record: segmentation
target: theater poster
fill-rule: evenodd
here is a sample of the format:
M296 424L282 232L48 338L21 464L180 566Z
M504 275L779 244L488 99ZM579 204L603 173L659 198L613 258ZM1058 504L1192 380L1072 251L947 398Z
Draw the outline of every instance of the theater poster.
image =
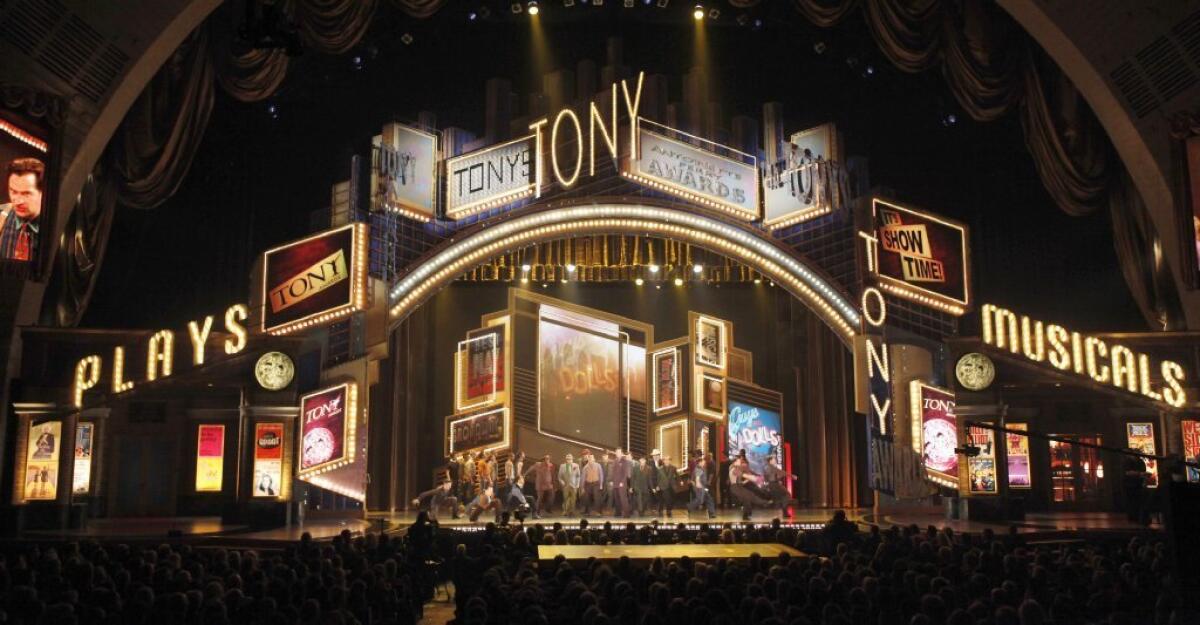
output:
M1128 446L1144 454L1156 455L1153 423L1127 423L1127 442ZM1157 488L1159 479L1156 459L1143 458L1148 475L1146 484L1147 488Z
M262 296L263 301L262 324L263 331L274 334L283 334L330 321L354 311L365 310L367 305L366 278L367 225L355 222L264 252Z
M714 414L718 417L725 417L726 403L726 390L724 380L718 377L705 374L701 376L701 392L702 400L701 404L703 412Z
M1005 433L1008 476L1008 484L1010 488L1025 489L1031 488L1032 485L1028 436L1007 432ZM1028 425L1024 423L1009 423L1006 427L1011 430L1027 431Z
M301 415L300 440L301 458L299 468L299 472L308 472L343 460L347 455L347 431L353 415L349 414L352 395L351 385L347 383L306 395L301 400Z
M284 424L280 423L258 423L255 427L254 459L252 497L280 497L282 490L282 465Z
M679 373L678 352L675 348L656 352L652 355L652 365L654 377L653 398L653 409L656 413L675 409L679 407Z
M221 492L223 479L225 425L203 424L198 426L195 487L197 492Z
M992 429L975 427L969 429L969 439L972 445L979 448L980 452L976 457L967 457L968 469L969 491L972 494L998 494L998 485L995 461L995 434Z
M725 366L725 355L726 349L724 332L725 328L724 322L704 317L698 317L696 323L696 332L695 347L697 364L723 370Z
M894 293L901 297L920 302L923 296L960 309L969 305L968 233L965 225L878 199L873 199L872 210L877 239L876 256L876 273L881 281L891 286Z
M470 331L465 342L465 369L464 392L466 404L476 404L480 398L493 396L504 389L504 325Z
M72 481L72 494L86 494L90 491L90 487L95 425L87 422L80 422L76 429L76 438L74 450L74 463Z
M59 476L59 466L62 426L62 421L49 421L30 426L29 435L26 452L26 474L24 488L26 500L53 500L57 498L57 488Z
M437 135L398 123L390 123L385 125L381 134L377 139L374 166L371 173L373 182L372 207L376 210L388 210L398 212L422 221L429 221L435 216L438 161Z
M1190 420L1181 420L1181 427L1185 460L1195 463L1200 459L1200 421ZM1187 470L1187 480L1190 482L1200 482L1200 469L1188 465Z
M936 483L953 487L958 483L958 457L955 451L958 438L954 412L955 400L953 392L913 381L919 390L917 398L920 411L921 433L921 451L924 465L929 476Z
M540 426L548 431L582 441L613 448L620 445L619 423L623 415L620 399L621 381L619 344L616 337L558 323L543 316L539 324L539 348Z
M762 476L768 457L775 456L779 467L783 466L782 450L783 446L780 414L776 411L731 400L728 405L727 447L730 459L736 458L741 450L745 450L751 471Z
M4 181L0 186L0 262L17 267L21 275L37 275L41 269L45 237L51 232L54 180L48 138L50 133L46 127L13 111L0 107L0 168Z

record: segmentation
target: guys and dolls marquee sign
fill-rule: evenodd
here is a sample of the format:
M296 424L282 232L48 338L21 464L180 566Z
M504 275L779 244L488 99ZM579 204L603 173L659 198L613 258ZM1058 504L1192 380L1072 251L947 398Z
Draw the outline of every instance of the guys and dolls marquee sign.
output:
M744 450L752 472L761 476L769 457L776 457L777 466L783 466L782 450L783 446L780 413L758 406L752 406L732 399L728 403L727 431L728 435L727 445L731 458L736 457L740 451Z

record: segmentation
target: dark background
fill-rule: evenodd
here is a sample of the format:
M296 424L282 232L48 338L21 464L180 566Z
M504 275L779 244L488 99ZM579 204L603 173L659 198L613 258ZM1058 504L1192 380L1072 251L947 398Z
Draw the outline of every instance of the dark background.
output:
M457 125L481 133L483 126L484 81L491 76L510 76L522 98L539 81L530 43L530 17L510 14L507 3L488 2L489 18L467 21L479 3L452 2L430 20L413 20L382 3L366 39L351 53L332 57L311 52L293 60L282 89L268 101L246 105L219 94L211 123L189 175L175 197L153 211L120 210L85 327L168 327L247 298L249 266L260 251L309 232L309 212L328 206L331 183L348 177L350 155L365 154L369 139L389 119L414 120L419 110L436 111L439 126ZM835 30L813 28L785 2L764 3L749 13L746 26L737 25L738 12L724 3L709 3L722 9L721 17L704 21L713 85L728 116L739 112L759 117L763 101L783 101L789 133L832 119L845 136L848 154L869 156L873 184L890 188L896 198L966 222L971 228L977 302L990 301L1080 330L1146 330L1118 268L1107 214L1076 218L1062 213L1047 196L1026 151L1022 129L1013 114L992 123L973 123L955 104L938 71L904 75L880 57L858 11ZM572 67L584 57L603 65L606 37L623 37L625 66L670 76L677 101L683 72L692 66L693 32L690 3L674 1L668 9L610 1L600 7L545 1L540 18L552 66Z

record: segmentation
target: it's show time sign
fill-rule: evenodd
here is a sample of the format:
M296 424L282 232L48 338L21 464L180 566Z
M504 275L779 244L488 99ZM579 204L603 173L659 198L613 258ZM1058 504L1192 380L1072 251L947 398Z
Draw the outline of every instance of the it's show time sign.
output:
M970 304L968 233L966 225L935 215L873 197L871 217L873 231L866 236L871 243L868 247L868 269L875 275L885 292L956 315L961 315Z

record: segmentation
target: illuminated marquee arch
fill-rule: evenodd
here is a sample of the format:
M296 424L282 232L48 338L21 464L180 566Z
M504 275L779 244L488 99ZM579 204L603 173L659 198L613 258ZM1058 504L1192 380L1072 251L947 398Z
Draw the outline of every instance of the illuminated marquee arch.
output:
M860 315L853 301L845 296L821 271L809 265L808 261L765 235L748 227L698 213L695 209L651 203L639 199L635 202L601 202L547 207L507 217L502 223L477 228L461 239L444 245L414 263L412 269L389 290L390 321L397 325L420 304L469 269L507 251L542 241L587 234L632 234L653 235L686 242L714 251L755 269L808 305L845 343L850 344L860 323Z

